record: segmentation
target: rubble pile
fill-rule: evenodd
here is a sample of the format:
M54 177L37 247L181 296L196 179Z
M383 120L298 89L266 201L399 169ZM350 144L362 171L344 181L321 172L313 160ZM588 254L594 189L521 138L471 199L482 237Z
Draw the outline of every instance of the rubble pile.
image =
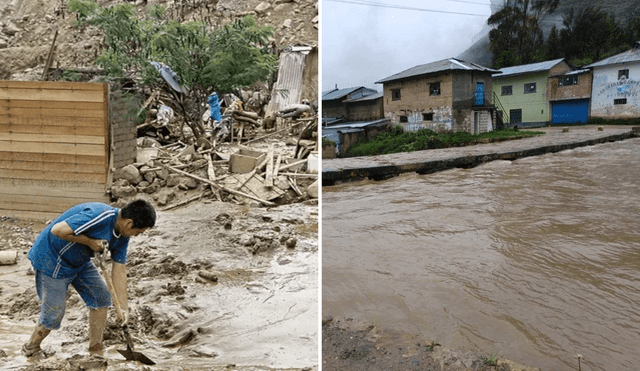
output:
M157 205L167 209L205 198L240 203L251 202L269 206L300 202L318 197L317 115L310 105L306 104L307 109L285 109L269 117L263 117L268 99L264 91L240 90L243 100L232 94L225 94L221 100L221 121L213 120L209 108L202 115L202 120L195 124L186 122L185 115L180 113L180 104L165 91L157 90L150 94L141 109L148 109L145 122L138 126L137 162L115 170L109 192L114 202L124 204L140 194L150 195Z

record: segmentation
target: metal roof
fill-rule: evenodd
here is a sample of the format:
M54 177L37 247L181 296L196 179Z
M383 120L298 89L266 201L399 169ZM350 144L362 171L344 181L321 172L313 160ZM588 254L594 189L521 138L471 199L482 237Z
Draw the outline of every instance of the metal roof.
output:
M563 75L569 76L570 75L579 75L577 74L587 73L591 71L590 69L579 69L581 70L576 70L567 72Z
M383 97L383 92L376 92L376 93L359 98L345 100L345 102L350 102L348 103L355 102L359 102L373 100L378 99Z
M393 75L376 82L377 83L382 83L406 78L423 75L451 70L475 70L491 72L499 72L496 70L492 69L473 63L460 60L453 58L416 66L402 72Z
M363 86L358 86L360 87L355 87L339 89L330 91L322 96L322 100L331 100L340 99L346 97L346 96L358 91L359 90L363 90L351 98L357 98L367 96L376 92L375 90L369 89Z
M322 129L323 131L328 130L341 129L345 130L350 129L355 129L364 128L368 126L383 123L390 120L387 118L381 119L366 121L359 121L343 123L323 127Z
M541 62L530 64L516 66L503 68L499 70L502 73L492 75L492 77L496 77L501 78L507 76L541 72L549 70L564 60L564 58L554 60Z
M591 64L584 67L598 67L608 65L625 63L630 62L640 62L640 48L635 48L614 56L605 59Z

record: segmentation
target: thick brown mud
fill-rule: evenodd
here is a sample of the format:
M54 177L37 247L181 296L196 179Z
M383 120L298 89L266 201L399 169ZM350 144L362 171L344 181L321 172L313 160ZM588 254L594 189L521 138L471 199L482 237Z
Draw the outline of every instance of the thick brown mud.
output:
M153 370L318 370L318 207L312 203L288 205L268 209L206 201L159 214L156 227L144 234L131 240L127 266L130 315L129 330L133 337L136 351L141 352L157 363ZM125 360L115 349L126 349L122 330L113 324L114 313L110 313L104 344L107 349L101 357L88 354L88 310L74 290L70 290L66 314L60 330L54 331L43 343L43 350L56 353L47 359L34 358L28 359L21 355L20 346L28 340L39 313L39 305L34 286L34 280L26 253L44 224L4 218L0 227L3 249L19 249L19 264L0 266L0 369L15 370L147 370L149 366Z

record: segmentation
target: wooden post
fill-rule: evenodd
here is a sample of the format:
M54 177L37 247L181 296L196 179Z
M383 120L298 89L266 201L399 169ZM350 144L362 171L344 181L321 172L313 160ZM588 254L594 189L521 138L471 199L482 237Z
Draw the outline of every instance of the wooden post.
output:
M55 49L55 43L57 38L58 32L58 30L56 30L54 36L50 49L46 63L43 72L41 79L41 80L46 81L48 80L48 71L51 65L53 56L53 53Z

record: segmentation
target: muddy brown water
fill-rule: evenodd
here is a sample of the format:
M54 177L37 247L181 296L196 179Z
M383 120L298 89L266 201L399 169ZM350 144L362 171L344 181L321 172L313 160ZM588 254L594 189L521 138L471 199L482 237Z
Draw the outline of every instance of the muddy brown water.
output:
M471 169L456 169L429 175L408 174L381 182L366 181L323 188L322 219L323 316L348 317L380 327L421 334L449 347L489 353L496 352L514 361L547 370L578 370L576 354L582 354L582 370L637 370L640 362L640 224L640 138L518 160L493 162Z

